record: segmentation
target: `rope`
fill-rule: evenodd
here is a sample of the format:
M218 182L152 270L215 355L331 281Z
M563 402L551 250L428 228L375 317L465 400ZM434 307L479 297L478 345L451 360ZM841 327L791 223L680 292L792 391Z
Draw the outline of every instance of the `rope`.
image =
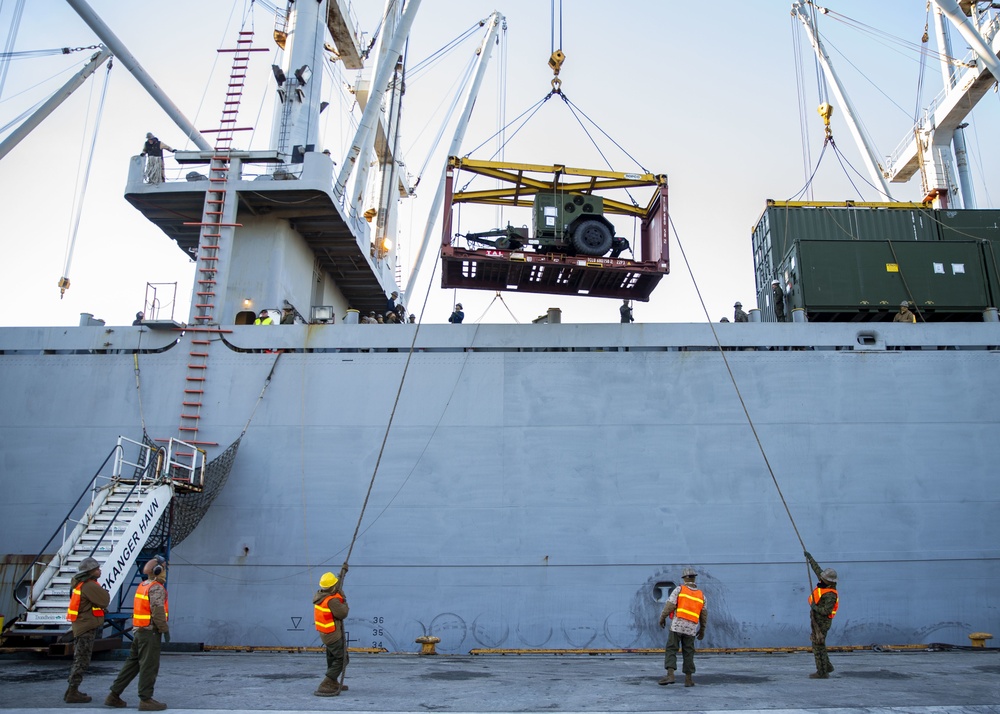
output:
M719 338L714 323L711 319L703 297L671 216L668 219L683 260L690 277L707 323L711 329L714 339L738 398L742 409L773 483L803 551L807 550L768 458L764 447L748 409Z
M265 393L271 382L277 365L282 353L283 352L279 351L266 378L261 391L248 419L241 432L240 437L246 434L247 429L248 429L257 409L263 398Z

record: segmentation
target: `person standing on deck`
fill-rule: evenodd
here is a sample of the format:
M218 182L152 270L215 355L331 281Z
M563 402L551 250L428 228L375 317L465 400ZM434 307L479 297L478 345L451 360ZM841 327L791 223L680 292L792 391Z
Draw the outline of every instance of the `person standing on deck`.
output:
M907 301L903 301L900 305L899 311L893 316L893 322L911 323L912 324L916 323L916 317L914 313L909 310L908 303Z
M465 315L463 311L463 307L461 303L457 303L453 312L448 319L448 322L452 324L462 324Z
M667 619L671 618L670 633L665 649L665 666L667 673L657 684L664 685L673 684L677 652L680 647L683 657L683 671L685 675L685 687L694 686L693 675L696 670L694 662L695 636L699 640L703 639L707 623L707 608L704 595L695 583L697 572L689 566L682 571L682 585L677 587L671 592L659 618L660 627L665 628Z
M778 280L772 280L771 286L772 292L774 313L777 321L784 321L785 317L784 293Z
M176 154L176 150L170 147L161 141L151 133L147 131L146 138L141 154L146 160L144 174L144 180L150 184L158 184L162 183L164 179L163 168L163 149Z
M97 582L102 574L98 563L93 557L86 557L79 563L78 570L72 580L70 601L67 612L67 619L71 622L74 641L73 661L68 679L68 688L64 695L64 701L68 703L89 703L93 698L78 689L90 664L94 642L104 625L104 609L110 603L110 596L106 589Z
M104 702L105 706L122 709L128 705L120 696L138 674L139 711L163 711L167 705L152 698L160 663L161 634L168 643L171 639L168 626L169 608L165 584L167 563L163 556L158 555L144 564L143 573L149 577L137 587L134 599L133 622L133 639L129 654L110 690Z
M338 584L340 579L330 571L322 575L319 582L320 588L313 597L315 626L326 649L326 658L327 668L325 677L313 695L327 697L337 696L343 691L348 691L348 686L340 681L343 673L349 661L346 639L343 635L343 620L349 612L349 607ZM340 578L347 572L346 562L341 571Z
M748 314L744 311L743 311L741 302L736 302L734 305L734 322L739 323L748 323Z
M827 678L834 668L829 659L825 642L826 636L839 607L839 597L836 585L838 577L836 571L830 568L822 569L809 552L805 551L804 555L820 581L809 597L811 629L811 640L816 666L816 672L809 675L810 678L819 679Z
M619 309L620 313L620 323L631 323L635 321L632 313L632 309L629 303L628 299L623 299L623 302Z

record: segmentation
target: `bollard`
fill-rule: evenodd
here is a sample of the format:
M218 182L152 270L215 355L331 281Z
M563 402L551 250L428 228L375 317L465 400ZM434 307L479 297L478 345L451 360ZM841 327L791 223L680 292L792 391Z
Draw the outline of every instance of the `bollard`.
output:
M983 632L975 632L968 635L969 638L972 642L972 647L978 648L982 648L986 647L986 641L993 638L992 634Z
M440 638L433 636L421 636L416 638L415 642L421 645L420 655L436 655L435 645L440 642Z

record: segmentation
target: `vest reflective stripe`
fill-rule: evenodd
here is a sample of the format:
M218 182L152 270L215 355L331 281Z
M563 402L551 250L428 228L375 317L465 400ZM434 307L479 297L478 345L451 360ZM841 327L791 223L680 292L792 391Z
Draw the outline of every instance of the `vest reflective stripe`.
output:
M314 623L317 631L324 633L331 633L337 631L336 622L328 605L331 599L336 598L341 601L345 599L338 593L324 598L321 602L314 605Z
M678 599L676 611L678 618L697 623L700 619L700 614L704 606L704 600L700 590L691 588L682 584Z
M809 603L812 605L817 604L822 596L827 593L833 593L836 599L834 607L829 616L829 619L833 619L835 616L839 607L839 596L836 589L830 588L823 588L817 587L809 597Z
M83 581L73 589L67 612L67 621L74 622L78 618L80 605L82 596L82 589ZM92 607L91 612L94 617L104 617L105 614L102 608Z
M134 599L133 618L133 627L145 627L149 625L151 621L151 612L148 593L152 585L158 581L150 579L143 582L137 587ZM169 620L169 612L168 601L165 588L164 589L164 609L165 619Z

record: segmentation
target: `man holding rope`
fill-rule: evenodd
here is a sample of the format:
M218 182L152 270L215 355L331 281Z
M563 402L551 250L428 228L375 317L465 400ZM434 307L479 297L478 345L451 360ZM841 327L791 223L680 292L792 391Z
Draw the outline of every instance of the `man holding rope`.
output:
M808 677L815 679L828 678L834 668L829 659L825 643L825 639L837 611L839 603L839 596L836 588L837 574L833 568L822 569L809 552L805 550L804 555L820 581L809 597L811 628L811 640L817 671Z
M326 649L326 659L327 665L326 676L313 695L325 697L337 696L349 687L342 682L344 672L349 661L346 639L343 635L343 619L348 615L349 607L342 593L342 587L338 584L348 568L345 562L339 578L331 572L327 572L322 575L319 582L320 588L313 597L315 626Z

